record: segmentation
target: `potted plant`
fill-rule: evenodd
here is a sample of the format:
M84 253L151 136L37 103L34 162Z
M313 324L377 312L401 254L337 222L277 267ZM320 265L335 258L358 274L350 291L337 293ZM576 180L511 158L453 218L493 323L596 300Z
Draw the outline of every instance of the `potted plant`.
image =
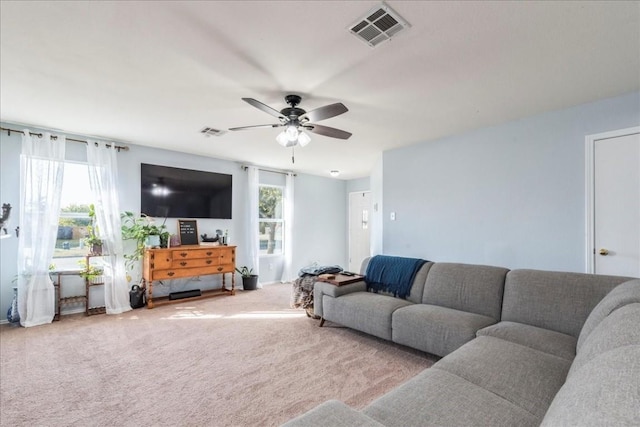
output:
M94 204L89 204L89 217L91 221L91 224L87 226L87 235L84 241L85 245L89 248L89 255L102 255L103 247L103 241L97 236L98 228L96 223L95 208Z
M78 263L84 268L79 274L79 276L86 280L90 283L94 284L95 283L102 282L103 268L93 265L92 265L84 260L79 260Z
M253 270L245 266L240 267L235 270L241 274L243 283L243 290L256 290L258 282L258 275L252 274Z
M126 254L125 257L127 266L131 269L143 256L146 248L161 247L161 243L165 242L165 248L170 234L167 230L164 223L159 226L154 224L154 219L144 214L142 214L138 217L131 212L127 211L121 214L121 219L122 223L121 228L123 240L136 240L136 248L132 254Z

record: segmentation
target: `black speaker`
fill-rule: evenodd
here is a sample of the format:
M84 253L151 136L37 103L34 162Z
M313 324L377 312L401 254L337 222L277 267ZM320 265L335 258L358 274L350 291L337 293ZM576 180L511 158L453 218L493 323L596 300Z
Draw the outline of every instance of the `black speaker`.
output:
M191 290L178 292L174 292L169 294L169 298L170 300L174 300L192 297L199 296L201 296L201 290L199 289L194 289L196 290Z

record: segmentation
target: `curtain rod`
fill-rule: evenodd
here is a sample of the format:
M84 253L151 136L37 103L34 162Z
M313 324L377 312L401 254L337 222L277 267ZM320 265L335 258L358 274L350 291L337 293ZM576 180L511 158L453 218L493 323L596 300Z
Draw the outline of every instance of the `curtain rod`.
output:
M6 131L9 137L12 131L20 134L24 134L24 132L16 129L0 127L0 131ZM88 144L88 141L71 138L66 138L66 141L78 142L81 143ZM118 152L122 151L128 151L130 147L114 145ZM30 132L29 131L30 135L37 136L40 138L44 135L41 133L34 132ZM50 137L53 139L57 139L57 136L53 135ZM107 143L106 147L111 147L111 145Z
M273 173L284 174L282 175L292 174L294 177L298 175L292 172L289 172L273 169L264 168L255 166L259 171L271 172ZM246 171L249 167L254 166L252 165L241 165L241 168Z

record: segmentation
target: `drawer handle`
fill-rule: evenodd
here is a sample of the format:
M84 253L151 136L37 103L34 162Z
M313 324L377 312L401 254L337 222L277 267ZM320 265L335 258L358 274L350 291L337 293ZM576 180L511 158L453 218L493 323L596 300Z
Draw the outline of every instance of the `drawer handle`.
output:
M179 254L183 257L185 257L189 254L187 252L183 252Z
M219 267L218 266L217 271L219 271L219 272L223 270L223 267Z
M212 252L210 251L208 252L206 252L206 254L207 256L211 256L212 254Z
M185 266L187 265L187 262L183 261L179 263L181 264L180 265L184 267Z
M211 264L212 262L212 260L206 260L206 264Z
M175 273L171 271L166 274L171 277L171 275L172 277Z

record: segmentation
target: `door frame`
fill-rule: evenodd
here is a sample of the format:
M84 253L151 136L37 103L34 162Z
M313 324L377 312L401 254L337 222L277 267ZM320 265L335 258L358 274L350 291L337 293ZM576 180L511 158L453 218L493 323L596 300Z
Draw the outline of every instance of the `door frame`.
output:
M585 260L586 272L591 274L595 273L595 259L596 255L595 240L595 145L596 141L616 138L640 133L640 126L628 128L590 135L585 136L585 198L586 202L585 206L586 218L585 224L586 228L585 237L585 243L586 253Z
M347 260L348 269L351 262L351 250L352 246L351 231L351 194L358 194L369 193L370 197L372 197L372 190L363 190L361 191L351 191L347 193L347 207L348 205L347 214L347 231L348 235ZM369 220L369 253L371 253L371 213L370 211ZM372 206L372 202L373 203L372 199L369 200ZM360 273L359 269L357 272L355 273ZM371 211L372 207L370 205Z

